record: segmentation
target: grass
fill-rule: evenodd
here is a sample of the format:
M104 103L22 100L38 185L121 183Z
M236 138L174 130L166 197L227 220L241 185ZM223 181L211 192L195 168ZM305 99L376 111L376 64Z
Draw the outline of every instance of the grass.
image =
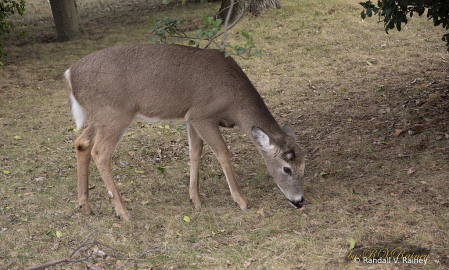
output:
M117 220L95 165L91 162L90 193L95 216L84 216L77 210L76 163L74 141L80 133L74 130L62 75L71 64L90 53L109 46L150 42L152 36L149 21L161 17L179 17L196 27L202 14L212 15L220 6L216 4L179 6L150 5L147 1L78 1L84 32L80 39L64 43L56 43L49 4L45 1L28 1L27 30L36 38L33 48L21 41L7 42L5 49L11 53L0 72L0 269L20 269L63 258L84 241L92 230L101 231L97 239L119 251L99 246L106 255L96 254L94 263L101 267L131 269L364 269L368 267L375 269L447 269L449 265L448 164L448 55L440 38L445 33L423 18L413 18L401 32L392 31L387 36L375 19L360 20L361 7L355 2L345 0L325 1L283 1L284 9L269 11L258 17L247 16L228 36L231 43L241 42L240 31L251 30L258 47L268 51L262 58L248 61L237 59L263 97L279 123L291 123L296 130L299 143L307 153L305 196L308 204L298 211L290 207L266 170L264 163L246 137L237 129L223 129L224 138L230 147L234 170L243 192L252 208L246 212L235 207L219 164L206 145L200 167L202 208L196 211L188 201L188 149L186 132L182 122L160 126L135 121L116 150L113 162L113 173L126 205L135 219L130 223ZM373 247L405 247L430 253L428 264L355 264L347 261L350 237L355 240L355 253ZM56 269L86 269L86 262L61 265ZM148 249L162 249L132 260ZM405 135L393 136L396 129L406 129ZM88 250L83 250L74 257L86 256Z

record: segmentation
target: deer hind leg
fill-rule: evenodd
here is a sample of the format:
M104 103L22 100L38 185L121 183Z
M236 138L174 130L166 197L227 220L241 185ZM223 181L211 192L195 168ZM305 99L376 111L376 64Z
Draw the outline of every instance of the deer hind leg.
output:
M205 143L209 145L220 163L225 174L232 197L242 210L247 209L247 201L243 196L236 180L233 173L231 164L230 159L230 154L228 149L223 139L217 124L213 122L200 121L192 123L199 136L203 139Z
M203 141L194 128L189 122L187 122L188 140L189 144L190 164L190 188L189 186L190 201L194 204L195 208L199 208L201 206L201 202L199 194L199 182L198 184L199 176L199 162L201 157L203 146Z
M92 210L91 206L89 202L88 189L89 165L91 158L91 152L93 145L95 137L95 131L93 127L89 126L75 142L76 153L77 161L77 170L78 178L77 182L78 188L78 200L79 206L85 214L91 214Z
M119 119L120 117L105 122L105 118L103 118L101 122L97 124L95 139L95 142L92 149L92 156L108 191L108 196L112 203L118 217L127 220L132 218L124 206L120 195L113 179L111 168L112 157L116 147L127 129L132 119ZM121 115L119 114L111 113L110 115Z

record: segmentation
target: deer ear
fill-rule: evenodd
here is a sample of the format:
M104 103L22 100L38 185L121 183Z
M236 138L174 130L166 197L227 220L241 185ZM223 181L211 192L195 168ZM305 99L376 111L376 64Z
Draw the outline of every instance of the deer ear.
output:
M294 130L291 125L287 124L285 124L283 128L283 129L287 134L293 138L297 137L296 136Z
M251 130L254 141L257 145L260 148L264 151L269 152L271 152L274 147L275 147L272 142L273 141L268 134L267 134L263 131L257 127L253 126Z

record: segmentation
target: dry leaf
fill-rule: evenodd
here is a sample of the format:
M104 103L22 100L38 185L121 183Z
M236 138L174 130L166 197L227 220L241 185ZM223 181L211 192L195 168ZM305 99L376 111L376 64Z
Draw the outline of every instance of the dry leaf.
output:
M117 228L121 228L121 225L117 223L113 223L113 227Z
M416 132L419 132L423 130L423 126L421 125L415 125L414 128Z
M405 135L405 133L406 133L408 129L396 129L394 134L392 135L394 136L398 136Z
M417 207L413 206L412 205L409 209L409 213L412 213L417 210Z
M261 208L255 212L257 213L255 214L262 216L264 216L264 212L263 208Z

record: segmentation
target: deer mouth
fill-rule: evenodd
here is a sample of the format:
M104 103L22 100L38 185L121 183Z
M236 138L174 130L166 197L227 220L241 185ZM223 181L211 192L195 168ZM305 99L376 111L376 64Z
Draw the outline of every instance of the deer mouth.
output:
M304 198L301 197L301 199L297 201L293 201L289 200L289 203L294 207L297 209L301 208L301 207L307 203L305 202Z

